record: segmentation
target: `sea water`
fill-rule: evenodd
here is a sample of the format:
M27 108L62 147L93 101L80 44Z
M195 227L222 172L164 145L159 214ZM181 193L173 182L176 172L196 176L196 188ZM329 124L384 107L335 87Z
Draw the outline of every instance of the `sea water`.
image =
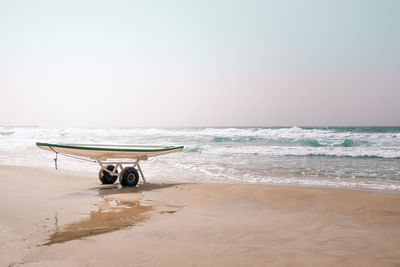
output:
M148 180L183 182L250 183L263 184L278 184L359 189L374 189L390 191L400 191L400 127L247 127L213 128L102 128L95 129L79 128L5 127L0 127L0 165L12 165L35 166L54 168L54 154L37 148L34 142L64 143L185 145L183 152L152 158L140 164ZM91 172L96 177L99 167L94 163L59 156L58 165L60 169L76 170Z

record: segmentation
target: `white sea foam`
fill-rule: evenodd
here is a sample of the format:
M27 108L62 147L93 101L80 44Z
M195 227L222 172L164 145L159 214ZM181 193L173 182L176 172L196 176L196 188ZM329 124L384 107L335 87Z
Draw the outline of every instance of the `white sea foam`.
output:
M356 147L349 148L329 147L297 147L275 146L237 146L233 147L229 146L222 146L216 147L206 146L202 151L206 154L212 154L221 156L235 154L249 154L267 156L325 156L348 157L368 157L393 158L400 158L400 148L394 147L376 149L376 147L362 147L364 148Z

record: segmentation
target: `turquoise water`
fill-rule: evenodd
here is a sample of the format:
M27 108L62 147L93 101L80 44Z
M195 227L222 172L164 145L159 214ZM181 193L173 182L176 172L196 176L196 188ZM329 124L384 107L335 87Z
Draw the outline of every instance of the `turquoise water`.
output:
M147 177L151 180L225 182L242 183L287 184L311 186L400 191L400 127L262 127L198 128L116 128L104 129L68 128L0 127L0 164L5 164L53 167L54 162L52 153L37 149L34 144L38 141L61 143L147 144L185 145L184 152L151 159L143 164ZM60 157L59 168L88 171L94 173L98 171L97 165Z

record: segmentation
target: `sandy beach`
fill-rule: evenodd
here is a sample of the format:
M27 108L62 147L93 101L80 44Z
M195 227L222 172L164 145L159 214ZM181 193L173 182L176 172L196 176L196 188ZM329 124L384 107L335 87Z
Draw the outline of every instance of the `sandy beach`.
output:
M26 167L0 166L0 266L209 266L398 266L400 262L400 194L386 193L378 191L364 192L360 191L242 184L175 184L152 181L136 188L122 188L118 184L106 186L100 185L98 180L93 174Z

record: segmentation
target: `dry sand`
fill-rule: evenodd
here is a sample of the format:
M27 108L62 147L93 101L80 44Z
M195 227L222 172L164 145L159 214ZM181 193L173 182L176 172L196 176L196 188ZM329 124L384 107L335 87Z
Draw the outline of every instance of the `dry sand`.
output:
M0 166L0 266L214 266L400 266L400 194L387 194L376 192L256 185L210 184L173 184L153 183L133 188L122 188L118 185L102 186L93 174L79 174L71 172L23 167Z

